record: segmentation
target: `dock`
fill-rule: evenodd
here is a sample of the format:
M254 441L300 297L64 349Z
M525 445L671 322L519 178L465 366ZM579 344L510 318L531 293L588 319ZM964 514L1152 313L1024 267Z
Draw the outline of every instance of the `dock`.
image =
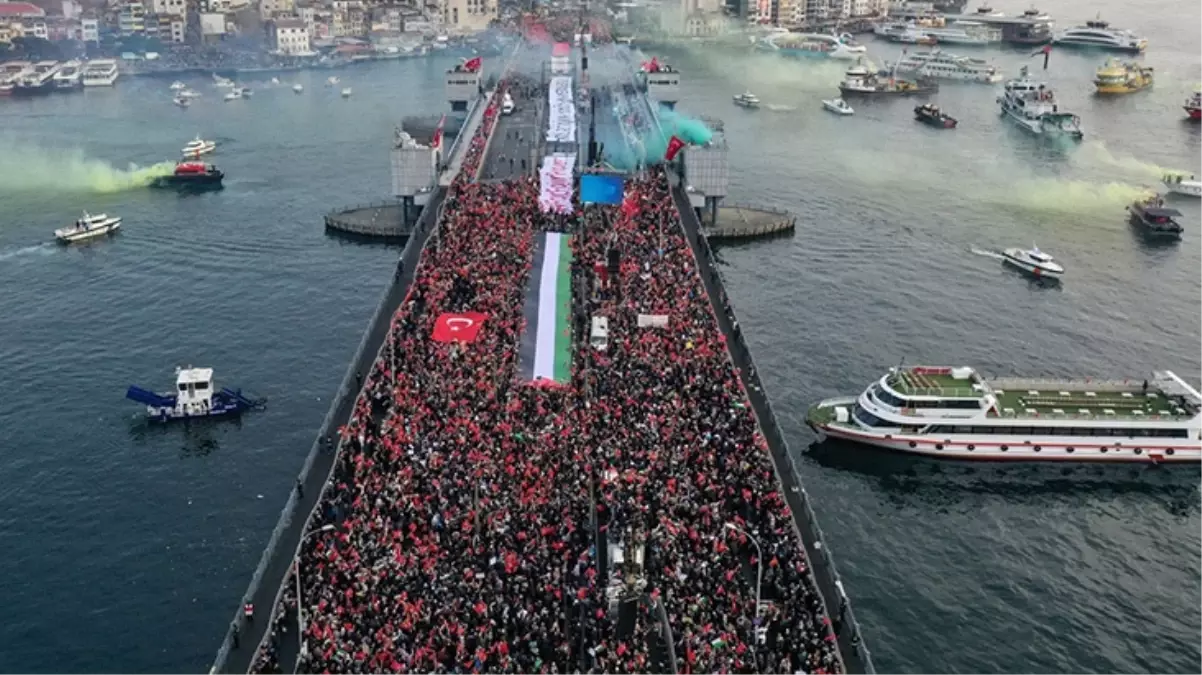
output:
M380 240L403 241L411 235L414 227L413 219L405 217L406 204L399 201L384 201L354 206L331 212L324 217L325 228L328 232ZM421 205L416 207L420 211Z
M714 241L749 239L786 234L794 231L797 217L784 210L740 204L718 206L717 223L701 225L701 233L708 239Z

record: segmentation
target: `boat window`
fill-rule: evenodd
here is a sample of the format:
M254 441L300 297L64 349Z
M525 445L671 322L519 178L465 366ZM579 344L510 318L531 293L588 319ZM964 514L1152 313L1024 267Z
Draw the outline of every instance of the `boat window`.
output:
M886 426L894 426L889 423L884 421L865 410L857 404L853 408L853 416L862 424L869 427Z
M195 385L195 389L200 390L208 390L208 382L197 382Z
M904 399L889 392L878 386L875 392L877 398L887 405L895 407L907 407L909 402Z
M187 391L187 385L183 383L181 383L177 386L179 387L179 391L183 392Z

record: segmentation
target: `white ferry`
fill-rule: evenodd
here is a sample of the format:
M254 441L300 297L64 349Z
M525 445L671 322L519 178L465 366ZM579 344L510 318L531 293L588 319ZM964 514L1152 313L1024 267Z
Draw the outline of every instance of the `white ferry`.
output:
M70 60L61 66L52 79L55 89L60 90L70 90L79 88L83 86L82 79L83 63L78 60Z
M998 98L1002 113L1028 131L1041 135L1065 135L1077 140L1083 139L1079 116L1061 110L1053 92L1047 85L1030 79L1028 67L1023 66L1018 78L1007 81L1004 86L1004 94Z
M61 243L67 244L86 240L116 232L120 227L122 218L115 216L108 216L107 214L91 215L85 212L81 218L77 220L70 226L58 229L54 232L56 239Z
M931 51L904 55L897 63L897 71L903 73L912 73L927 79L942 79L994 84L1004 79L996 67L981 59L959 56L936 49Z
M118 66L116 60L104 59L90 60L84 68L82 79L84 87L107 86L112 86L118 78L119 74Z
M865 55L868 49L849 34L837 35L795 33L787 32L773 32L759 39L757 43L761 49L795 57L814 57L841 60L855 60Z
M32 63L25 61L10 61L0 65L0 96L7 96L11 95L16 82L23 78L26 74L32 71Z
M933 457L965 460L1086 461L1165 463L1199 463L1202 459L1202 394L1169 371L1154 373L1151 380L1133 381L1056 380L1029 378L984 378L970 367L920 367L894 368L856 397L834 398L820 402L809 410L806 423L819 434L883 448Z
M1112 51L1119 51L1129 53L1141 53L1147 49L1147 40L1134 34L1130 31L1114 29L1105 21L1098 19L1089 21L1085 25L1063 30L1054 36L1052 43L1059 46L1092 47Z
M935 43L956 44L968 46L986 46L1002 42L1003 36L1000 29L974 21L959 21L947 26L929 26L905 22L881 23L873 27L874 33L891 41L912 44L924 44Z

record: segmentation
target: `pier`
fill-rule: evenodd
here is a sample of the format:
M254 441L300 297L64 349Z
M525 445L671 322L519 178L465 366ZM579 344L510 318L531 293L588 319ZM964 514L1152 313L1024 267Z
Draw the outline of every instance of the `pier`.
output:
M412 211L415 207L399 200L379 202L349 207L328 214L323 218L327 231L348 235L380 240L401 241L410 236L416 224L412 218ZM419 211L425 204L419 204L415 206Z
M706 237L676 168L644 167L622 180L642 198L639 206L596 205L564 212L540 191L535 162L520 161L544 153L548 89L507 74L497 91L457 140L451 179L439 182L408 240L242 603L254 603L253 619L240 607L214 664L214 672L433 671L468 665L474 670L652 672L751 670L757 672L872 672L871 660L712 259ZM732 206L724 212L734 233L793 222L789 216ZM499 97L511 85L526 92L513 116L499 116ZM583 137L548 144L573 160ZM540 358L545 336L556 357Z
M794 231L797 217L784 210L737 204L718 206L716 222L700 224L700 231L708 239L713 241L751 239L786 234Z

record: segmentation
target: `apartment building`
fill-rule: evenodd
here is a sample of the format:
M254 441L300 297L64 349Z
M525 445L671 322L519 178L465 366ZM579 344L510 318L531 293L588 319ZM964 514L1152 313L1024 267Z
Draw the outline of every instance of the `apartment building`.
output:
M296 7L293 0L259 0L258 10L261 19L265 21L277 17L289 16L294 14Z
M271 37L274 48L279 53L287 55L306 55L311 53L310 42L310 35L304 22L298 18L279 18L271 21Z
M439 0L438 7L444 26L451 31L461 33L478 32L486 29L489 25L498 15L498 0Z

